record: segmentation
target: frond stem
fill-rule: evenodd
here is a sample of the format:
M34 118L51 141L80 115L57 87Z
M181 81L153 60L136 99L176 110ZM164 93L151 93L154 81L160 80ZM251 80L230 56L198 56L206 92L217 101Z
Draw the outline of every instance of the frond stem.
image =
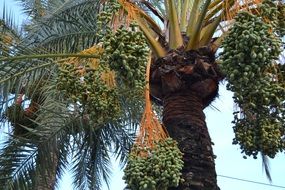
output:
M0 61L0 62L5 61L11 61L27 59L33 59L50 58L66 58L71 57L88 58L99 58L100 56L92 54L76 54L72 53L74 54L49 54L33 55L26 55L10 57L1 58Z
M54 63L47 63L36 67L30 68L21 72L19 72L15 74L10 77L0 80L0 84L4 83L4 82L8 81L13 78L15 78L24 74L27 72L28 72L42 68L46 67L53 64Z

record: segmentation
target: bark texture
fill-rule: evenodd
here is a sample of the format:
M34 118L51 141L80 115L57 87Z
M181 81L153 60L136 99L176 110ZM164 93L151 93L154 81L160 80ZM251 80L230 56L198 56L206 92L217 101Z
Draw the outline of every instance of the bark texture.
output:
M51 152L48 152L44 151L45 147L42 147L42 148L39 152L37 160L38 169L37 167L36 172L36 178L35 185L33 189L36 190L53 190L55 189L56 181L56 173L58 165L58 156L55 150ZM41 166L42 165L46 165L50 166L48 170L43 170L45 171L40 170ZM40 145L39 150L41 147Z
M202 100L197 95L190 92L180 92L165 97L163 103L164 109L163 116L163 121L171 137L177 141L180 149L184 153L183 160L184 161L183 176L182 176L185 181L176 188L171 188L171 190L218 190L213 153L211 145L211 141L205 121L205 116L203 112L203 107Z

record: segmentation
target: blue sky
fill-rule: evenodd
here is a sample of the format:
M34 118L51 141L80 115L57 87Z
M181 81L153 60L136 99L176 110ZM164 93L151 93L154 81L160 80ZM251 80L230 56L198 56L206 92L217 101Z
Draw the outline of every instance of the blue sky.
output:
M220 88L220 97L212 105L221 111L212 108L208 108L205 110L208 126L212 140L215 144L214 147L214 153L217 155L216 164L217 175L227 176L255 181L265 183L269 183L266 178L266 176L262 169L262 163L260 159L255 160L254 158L243 159L238 146L232 144L232 140L234 136L231 125L232 118L232 114L234 106L232 99L232 93L226 90L223 84ZM277 190L283 188L278 188L251 183L239 181L218 176L218 183L221 189L222 190ZM270 161L271 174L273 180L272 184L281 186L285 186L285 174L284 153L280 153L276 158ZM117 162L114 161L112 179L110 186L110 190L123 190L124 184L122 177L123 173L120 169ZM1 16L4 3L14 12L16 21L20 21L24 18L20 14L21 12L14 2L13 0L0 0L0 14ZM73 189L71 184L70 173L68 171L57 189L58 190L71 190ZM103 190L108 190L105 185Z

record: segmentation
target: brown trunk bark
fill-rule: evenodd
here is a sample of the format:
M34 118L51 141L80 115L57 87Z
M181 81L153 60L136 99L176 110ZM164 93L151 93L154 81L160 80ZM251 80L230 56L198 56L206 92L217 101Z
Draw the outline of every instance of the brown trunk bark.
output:
M42 171L38 168L41 168L41 166L39 166L36 170L36 179L35 183L34 190L53 190L55 189L56 179L56 174L58 163L58 157L55 151L48 153L51 155L44 155L40 153L38 156L37 160L37 165L40 165L46 164L50 166L51 166L48 170Z
M192 91L180 91L166 95L163 99L163 105L164 109L163 116L163 122L172 138L176 140L180 149L184 154L183 158L184 162L183 174L182 177L185 181L181 183L177 188L171 188L171 190L219 190L217 184L214 157L211 145L211 141L205 121L205 116L203 112L204 107L202 98L197 94Z

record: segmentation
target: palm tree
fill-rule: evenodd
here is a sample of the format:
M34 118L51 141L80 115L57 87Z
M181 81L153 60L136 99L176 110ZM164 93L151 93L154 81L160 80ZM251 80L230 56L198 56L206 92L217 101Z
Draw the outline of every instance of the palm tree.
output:
M260 151L265 161L266 156L274 157L276 153L284 149L284 143L281 137L284 135L284 82L282 78L284 67L276 60L280 53L281 43L278 39L284 35L284 4L278 1L267 1L251 0L245 1L223 0L181 0L119 1L80 0L76 1L54 0L21 1L24 8L29 14L30 20L24 27L26 34L14 36L16 29L6 24L8 19L3 20L1 38L8 36L11 41L1 40L1 46L6 47L1 50L1 115L11 124L13 131L1 150L0 169L1 186L11 189L52 189L71 159L73 165L74 183L78 189L100 189L101 181L99 176L108 181L109 152L113 151L125 163L143 108L144 74L148 57L147 43L152 52L149 80L151 100L158 106L156 113L162 112L162 121L170 137L176 140L179 148L183 153L184 166L182 170L183 182L173 189L213 190L218 189L211 139L208 132L203 111L217 97L219 82L226 78L228 82L228 89L235 92L234 100L239 108L234 114L235 118L233 122L236 135L234 142L240 145L245 155L256 157ZM216 51L222 44L224 51L218 59ZM251 79L256 79L259 89L252 87ZM244 42L253 43L248 46Z

